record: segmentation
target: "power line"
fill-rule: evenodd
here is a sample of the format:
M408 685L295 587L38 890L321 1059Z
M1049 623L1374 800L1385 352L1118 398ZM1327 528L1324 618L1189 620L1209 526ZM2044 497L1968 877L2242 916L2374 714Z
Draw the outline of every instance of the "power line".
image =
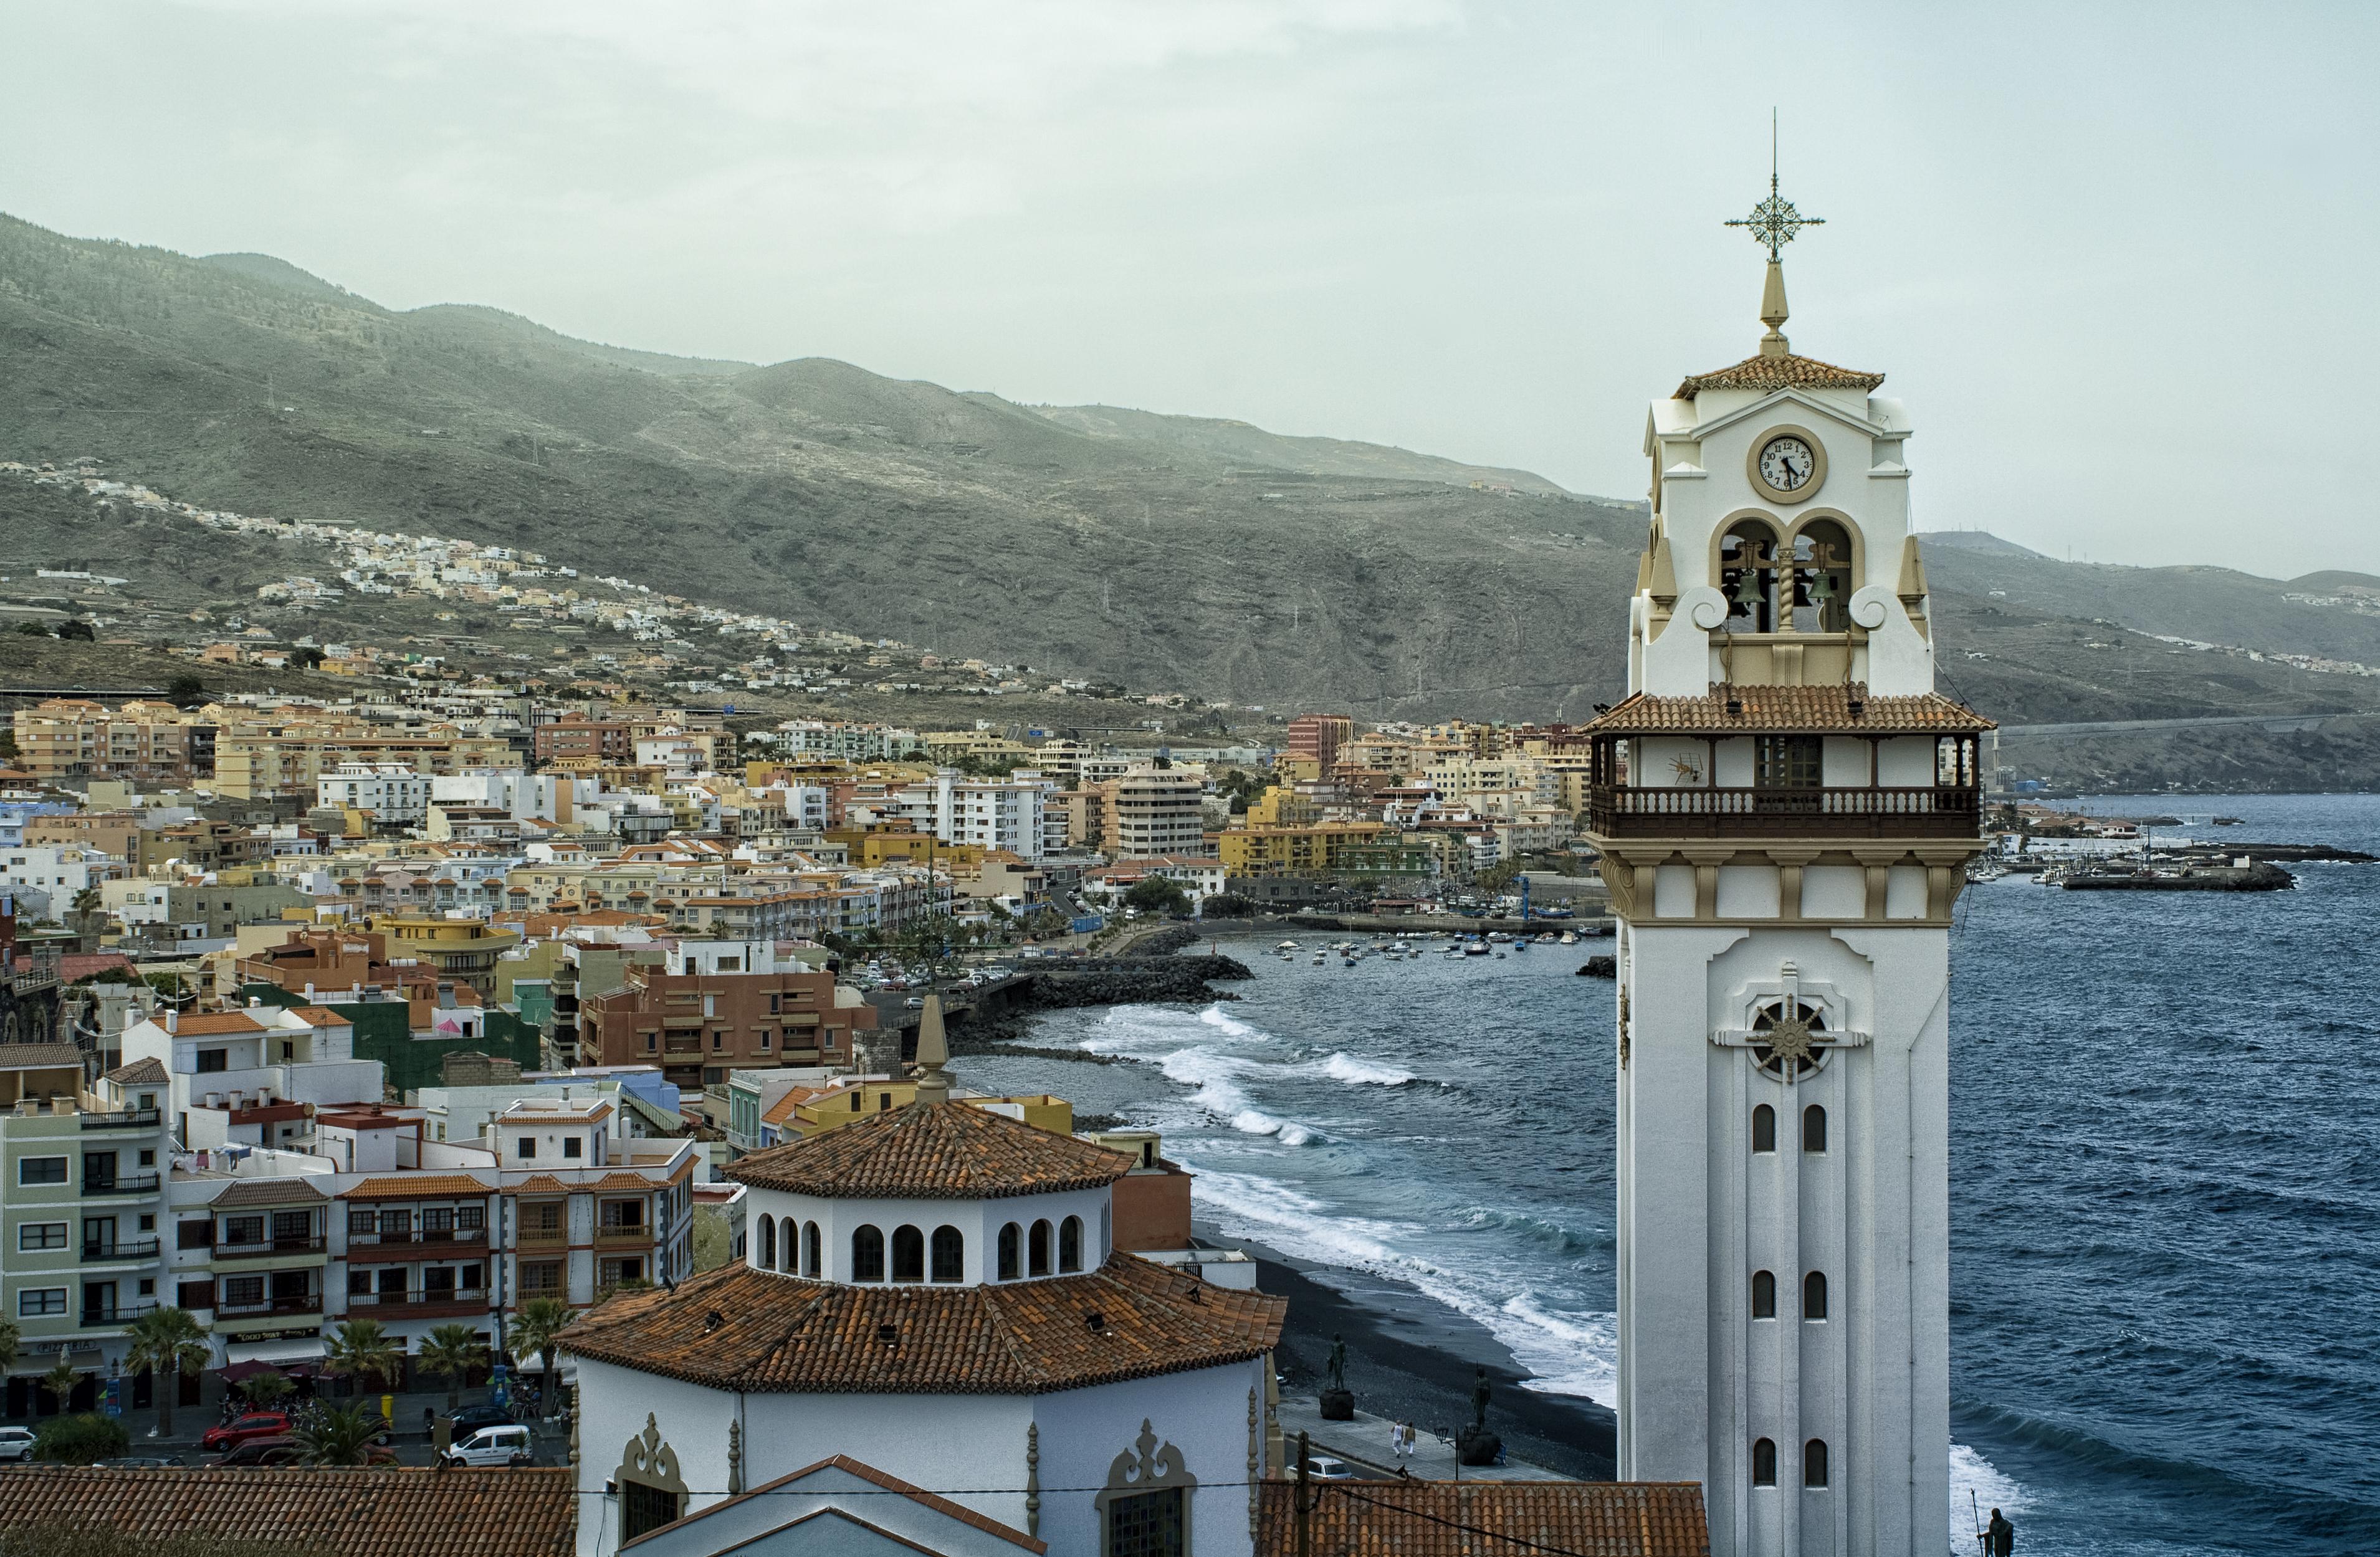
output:
M1546 1545L1457 1520L1451 1520L1418 1510L1362 1496L1344 1482L1327 1483L1356 1502L1445 1527L1501 1541L1524 1550L1553 1554L1557 1557L1585 1557L1573 1550ZM1523 1482L1504 1482L1496 1485L1520 1486L1530 1485ZM1483 1483L1475 1482L1467 1484L1475 1487Z

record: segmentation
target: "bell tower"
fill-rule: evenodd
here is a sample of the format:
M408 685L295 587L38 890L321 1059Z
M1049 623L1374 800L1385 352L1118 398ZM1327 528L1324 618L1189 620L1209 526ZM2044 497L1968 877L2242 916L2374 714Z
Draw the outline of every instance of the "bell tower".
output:
M1811 219L1778 195L1740 221L1769 251L1755 355L1685 380L1652 406L1645 436L1653 512L1628 619L1629 695L1593 721L1589 829L1617 914L1619 1478L1704 1483L1714 1557L1869 1557L1944 1551L1948 1528L1948 944L1951 908L1980 842L1979 741L1991 723L1936 692L1926 585L1907 514L1909 415L1878 392L1884 378L1792 354L1780 250Z

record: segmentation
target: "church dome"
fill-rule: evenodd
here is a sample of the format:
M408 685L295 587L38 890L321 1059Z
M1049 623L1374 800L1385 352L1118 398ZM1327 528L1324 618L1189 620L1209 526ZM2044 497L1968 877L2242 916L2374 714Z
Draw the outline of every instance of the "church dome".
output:
M817 1136L755 1153L724 1168L724 1177L758 1189L824 1199L980 1200L1104 1189L1131 1171L1133 1159L1107 1148L1048 1131L965 1103L924 1103L868 1116Z

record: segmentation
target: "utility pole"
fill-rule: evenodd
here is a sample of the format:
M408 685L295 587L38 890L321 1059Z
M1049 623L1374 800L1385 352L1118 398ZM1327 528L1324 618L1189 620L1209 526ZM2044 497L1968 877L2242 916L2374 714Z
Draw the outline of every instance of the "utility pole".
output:
M1296 1485L1293 1496L1297 1521L1296 1542L1297 1557L1311 1557L1311 1515L1313 1505L1309 1459L1309 1434L1302 1430L1298 1436Z

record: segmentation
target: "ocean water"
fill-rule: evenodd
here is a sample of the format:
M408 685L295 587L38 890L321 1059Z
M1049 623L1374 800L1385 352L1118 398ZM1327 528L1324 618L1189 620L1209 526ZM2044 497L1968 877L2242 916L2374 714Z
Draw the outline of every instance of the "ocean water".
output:
M2025 1552L2168 1557L2204 1552L2380 1552L2380 1020L2367 927L2380 918L2380 866L2306 865L2289 894L2066 894L2016 877L1968 890L1953 940L1953 1501L1947 1551L1974 1551L1968 1503L2007 1510ZM1223 942L1257 972L1233 1003L1062 1011L1039 1018L1037 1041L1120 1058L1114 1065L970 1056L957 1068L971 1084L1057 1090L1087 1112L1121 1112L1166 1131L1169 1153L1195 1170L1197 1211L1222 1230L1317 1262L1397 1277L1485 1326L1550 1391L1613 1401L1610 982L1574 976L1597 942L1469 959L1311 966L1312 932L1293 963L1264 954L1279 934ZM2262 797L2185 803L2247 822L2200 835L2380 847L2380 798ZM2119 815L2159 809L2147 800L2093 803Z

